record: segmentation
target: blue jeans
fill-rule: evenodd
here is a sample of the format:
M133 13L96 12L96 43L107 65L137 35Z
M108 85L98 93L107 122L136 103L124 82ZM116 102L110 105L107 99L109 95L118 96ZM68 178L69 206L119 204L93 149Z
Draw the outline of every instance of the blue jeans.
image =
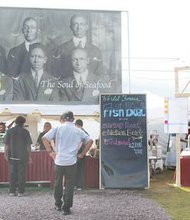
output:
M63 166L55 165L55 186L54 193L55 205L59 207L61 207L62 203L64 202L63 207L63 209L66 209L72 207L73 203L73 198L74 190L76 175L76 164L68 166ZM65 184L64 195L63 193L63 175L65 178Z

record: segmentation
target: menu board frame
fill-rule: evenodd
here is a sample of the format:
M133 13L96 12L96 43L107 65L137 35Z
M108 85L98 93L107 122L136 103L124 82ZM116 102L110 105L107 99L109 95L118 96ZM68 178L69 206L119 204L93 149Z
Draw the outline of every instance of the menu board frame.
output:
M149 188L149 166L147 146L147 111L146 94L101 94L100 97L101 129L100 142L100 184L101 188Z

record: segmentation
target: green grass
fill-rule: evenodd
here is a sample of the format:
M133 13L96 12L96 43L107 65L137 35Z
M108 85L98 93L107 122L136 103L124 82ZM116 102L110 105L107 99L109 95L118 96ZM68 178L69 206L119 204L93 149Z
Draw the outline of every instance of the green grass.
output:
M153 177L150 182L150 187L149 189L145 191L145 195L155 200L162 205L162 206L173 220L190 220L190 187L175 187L175 181L173 177L174 173L174 170L166 170L161 173L154 176Z

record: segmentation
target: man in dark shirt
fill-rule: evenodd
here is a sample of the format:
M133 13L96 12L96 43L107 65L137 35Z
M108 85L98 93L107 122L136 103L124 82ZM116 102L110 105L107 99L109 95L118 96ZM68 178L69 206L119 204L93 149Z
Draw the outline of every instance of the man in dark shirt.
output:
M86 155L85 154L83 158L78 158L77 156L77 163L76 180L76 186L77 190L82 190L84 188L85 172L85 159ZM83 121L81 119L77 119L75 122L76 127L80 128L82 130L87 134L90 135L84 130L83 125ZM79 155L83 150L85 146L82 142L79 150L78 153Z
M18 185L18 196L22 196L24 194L25 190L25 174L28 160L30 163L31 159L30 156L32 140L31 139L30 132L23 127L26 120L23 116L18 116L15 121L16 126L8 130L4 140L5 148L5 157L8 162L9 162L10 182L9 196L15 196L17 187Z
M38 137L36 145L38 146L39 144L39 149L41 150L45 150L45 147L43 143L42 138L51 128L52 127L50 122L45 122L43 130L44 131L40 133Z

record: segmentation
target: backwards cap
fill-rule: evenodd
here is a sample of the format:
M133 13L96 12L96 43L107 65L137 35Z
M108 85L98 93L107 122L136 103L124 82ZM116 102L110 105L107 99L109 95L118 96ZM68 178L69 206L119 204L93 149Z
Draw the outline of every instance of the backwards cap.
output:
M62 119L69 120L74 120L74 116L72 111L67 111L63 113L61 117Z

